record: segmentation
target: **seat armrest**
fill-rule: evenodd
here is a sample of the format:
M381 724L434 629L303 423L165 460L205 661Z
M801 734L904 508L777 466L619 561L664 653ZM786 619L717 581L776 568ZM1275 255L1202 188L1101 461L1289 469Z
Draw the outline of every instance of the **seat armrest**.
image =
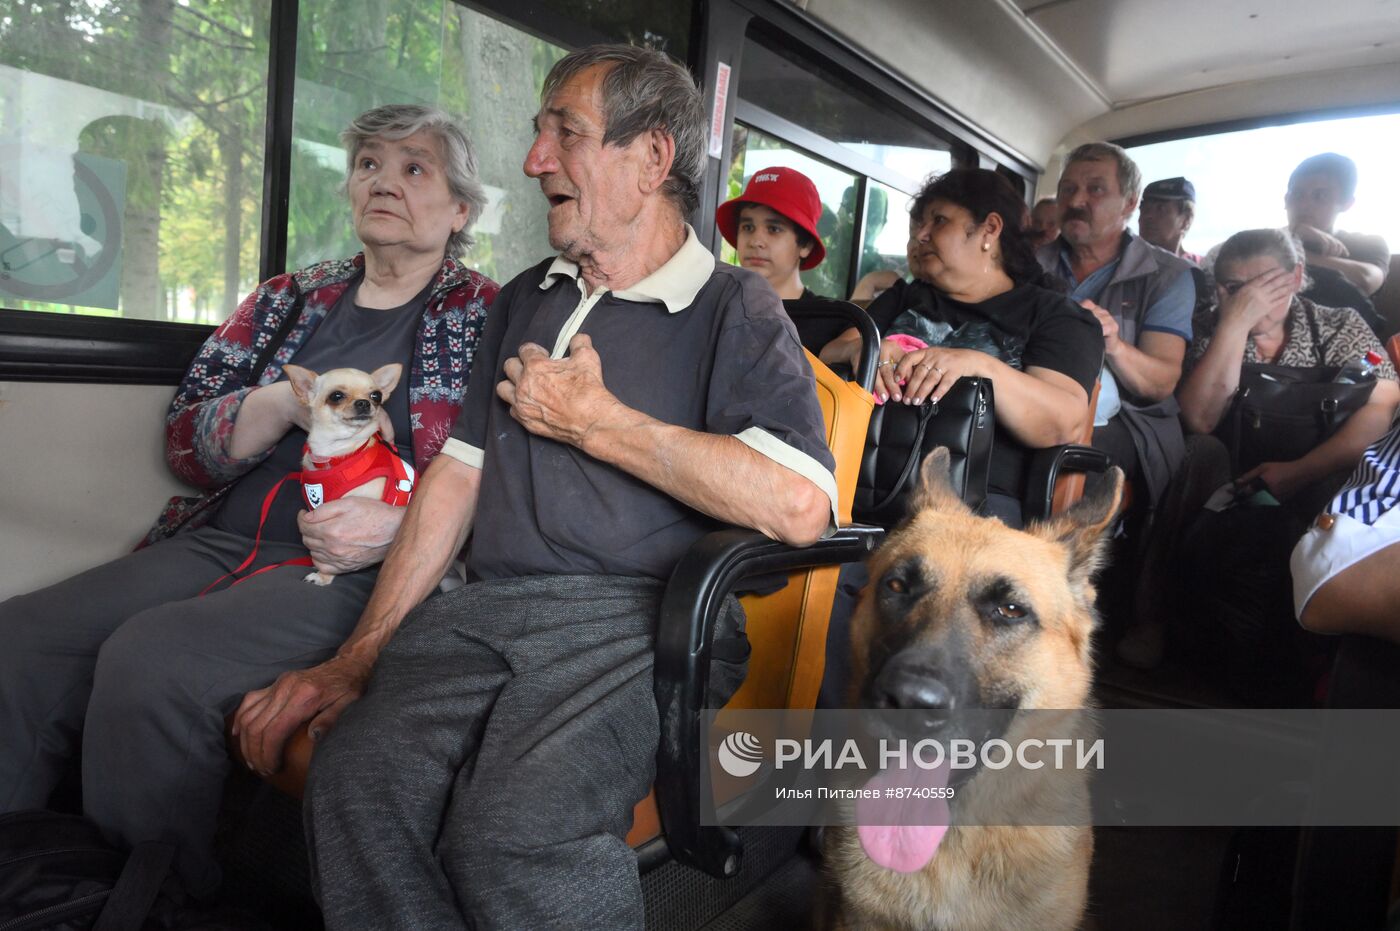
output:
M862 342L860 355L854 370L855 380L867 392L873 393L874 382L879 358L881 338L877 326L864 309L851 302L824 300L794 303L794 308L800 312L802 319L834 319L844 321L860 332Z
M730 529L708 534L688 550L675 568L664 593L657 635L654 683L661 727L655 786L662 827L672 855L681 862L722 878L737 873L743 848L733 829L699 825L702 756L700 747L701 722L710 670L710 653L720 609L726 596L744 579L754 576L861 561L879 545L885 533L881 528L855 525L843 528L807 547L793 547L748 530Z
M1089 472L1102 473L1107 471L1111 463L1107 454L1090 446L1074 444L1067 444L1034 451L1031 457L1026 489L1026 497L1023 503L1023 517L1026 522L1045 519L1051 516L1056 483L1061 474L1067 472Z

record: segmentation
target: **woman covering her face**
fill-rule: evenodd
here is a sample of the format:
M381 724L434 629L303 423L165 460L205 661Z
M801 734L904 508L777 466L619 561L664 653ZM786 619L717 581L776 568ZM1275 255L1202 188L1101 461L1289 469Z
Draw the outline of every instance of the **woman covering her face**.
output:
M1056 291L1042 286L1043 275L1022 222L1025 205L1002 176L984 169L956 169L929 180L912 205L908 254L914 282L898 281L871 304L868 311L883 335L876 391L879 401L918 405L939 401L960 377L986 377L994 383L996 428L985 511L1019 527L1029 450L1076 442L1082 431L1103 355L1102 329L1090 314ZM854 364L860 350L860 334L852 328L821 350L822 361Z
M1256 701L1293 701L1306 683L1306 653L1313 647L1297 639L1290 619L1288 557L1296 540L1369 445L1384 434L1400 401L1395 371L1375 335L1353 309L1321 307L1299 294L1308 282L1301 245L1286 230L1258 229L1239 232L1223 243L1215 263L1217 312L1200 320L1184 363L1187 371L1178 390L1182 419L1189 433L1186 460L1163 500L1144 561L1156 578L1140 582L1139 609L1117 649L1121 660L1138 667L1151 667L1162 659L1171 618L1180 618L1180 634L1205 656L1225 664L1230 683ZM1244 367L1261 364L1300 369L1336 369L1370 354L1380 357L1369 399L1330 436L1296 459L1245 464L1241 475L1230 467L1240 454L1214 435L1238 398ZM1310 412L1299 409L1300 421L1311 421Z

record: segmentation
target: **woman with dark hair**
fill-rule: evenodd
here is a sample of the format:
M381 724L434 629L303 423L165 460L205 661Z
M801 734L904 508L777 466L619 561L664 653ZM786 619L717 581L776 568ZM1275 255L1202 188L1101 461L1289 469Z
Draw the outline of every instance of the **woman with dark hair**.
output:
M1003 177L985 169L954 169L927 182L911 207L908 255L914 282L897 282L872 303L868 311L883 334L876 391L878 400L918 405L939 400L961 376L981 376L993 381L996 400L996 431L985 511L1019 527L1028 451L1076 441L1082 428L1103 355L1103 331L1093 316L1044 284L1044 275L1022 223L1026 206ZM860 335L852 328L822 349L821 359L829 363L853 363L860 350Z

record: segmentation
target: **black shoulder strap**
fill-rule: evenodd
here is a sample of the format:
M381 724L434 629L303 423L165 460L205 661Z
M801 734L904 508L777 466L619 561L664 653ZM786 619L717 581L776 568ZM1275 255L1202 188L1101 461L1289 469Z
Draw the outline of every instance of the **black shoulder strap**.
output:
M142 931L149 913L169 872L175 849L173 844L153 841L139 844L133 849L104 906L93 927L93 931Z
M1313 303L1303 298L1302 306L1313 338L1313 350L1318 366L1326 366L1326 357L1325 348L1315 316Z
M294 303L283 320L274 336L259 354L252 368L250 378L250 386L255 386L266 368L279 348L283 345L290 332L301 317L301 301Z

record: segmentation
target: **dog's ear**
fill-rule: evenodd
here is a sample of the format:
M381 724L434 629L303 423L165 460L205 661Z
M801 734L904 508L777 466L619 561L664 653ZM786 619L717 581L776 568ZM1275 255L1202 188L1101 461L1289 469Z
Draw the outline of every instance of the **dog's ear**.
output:
M942 510L968 510L950 482L950 455L948 449L940 446L928 453L921 464L919 485L911 497L909 509L911 514L927 509Z
M403 366L398 363L392 363L375 370L371 375L371 379L381 391L386 399L394 389L400 380Z
M284 370L296 396L303 405L309 406L313 403L315 394L315 385L319 374L307 368L291 364L284 365Z
M1124 476L1120 468L1112 467L1097 488L1063 513L1031 529L1036 535L1062 543L1068 548L1070 555L1070 582L1077 592L1084 592L1101 566L1107 545L1106 533L1116 518L1122 499Z

